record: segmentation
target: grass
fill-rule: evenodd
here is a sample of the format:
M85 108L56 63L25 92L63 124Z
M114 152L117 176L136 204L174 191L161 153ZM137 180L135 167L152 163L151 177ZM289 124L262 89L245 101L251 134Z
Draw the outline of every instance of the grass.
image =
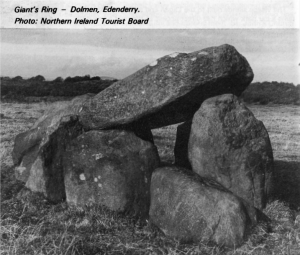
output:
M256 118L262 121L268 130L271 141L275 159L278 160L291 161L295 161L300 162L300 112L299 114L300 107L298 106L277 105L269 106L252 105L249 107L254 114Z
M2 105L0 161L1 159L1 227L0 244L1 254L109 254L243 254L300 254L300 154L299 107L289 106L249 106L257 118L263 121L269 132L274 151L275 161L275 178L277 190L274 194L274 200L268 204L264 212L272 221L271 226L258 225L253 231L243 246L230 250L207 243L195 244L183 244L164 236L161 232L146 221L142 222L119 213L113 212L99 206L92 206L84 208L69 206L64 202L56 205L48 203L41 195L26 190L23 184L14 178L11 156L14 136L19 133L28 129L43 112L50 106L46 103L28 104L7 103ZM173 152L176 130L176 125L152 131L162 160L170 163L174 161Z

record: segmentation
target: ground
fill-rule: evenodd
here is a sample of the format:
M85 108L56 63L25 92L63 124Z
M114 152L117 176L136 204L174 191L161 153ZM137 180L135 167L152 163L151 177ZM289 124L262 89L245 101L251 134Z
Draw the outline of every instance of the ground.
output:
M158 230L146 222L137 221L126 215L111 212L102 207L88 207L84 209L69 206L64 202L55 205L48 203L40 194L34 194L25 189L23 184L14 179L11 154L14 136L28 129L52 103L34 103L30 104L12 103L1 103L1 144L0 149L1 171L1 224L0 249L2 254L89 254L231 254L300 254L300 110L300 106L285 106L281 105L265 106L253 105L249 106L256 117L264 123L269 133L274 153L275 163L275 180L276 188L273 198L264 211L273 222L268 226L257 226L241 247L228 250L208 243L194 244L181 244L174 240L167 238ZM173 150L177 125L154 130L155 143L158 147L160 156L163 161L173 162Z

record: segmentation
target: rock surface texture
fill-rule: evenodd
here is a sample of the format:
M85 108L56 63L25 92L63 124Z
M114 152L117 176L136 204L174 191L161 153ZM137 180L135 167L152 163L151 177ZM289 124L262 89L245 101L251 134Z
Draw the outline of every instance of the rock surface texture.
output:
M151 129L169 125L189 120L204 100L210 97L226 93L230 93L238 95L249 85L253 78L253 72L246 59L236 51L235 47L228 45L220 45L222 46L208 48L188 54L184 53L175 53L161 58L157 60L124 79L115 83L85 103L79 117L81 124L88 129L102 129L109 128L136 122L143 122Z
M66 104L58 103L41 117L30 130L16 136L13 152L13 160L16 166L15 171L17 179L25 182L27 187L33 191L41 192L50 200L55 202L60 201L65 198L61 157L63 151L67 142L76 137L83 132L83 128L79 125L77 117L84 101L88 99L92 95L85 95L76 98Z
M151 175L154 169L158 167L159 163L159 158L157 149L152 143L144 141L136 136L132 132L117 130L109 131L90 131L83 134L71 141L67 148L63 158L63 165L65 174L64 178L67 202L73 204L81 206L87 204L99 204L107 206L110 210L126 211L136 215L144 216L148 215L150 202L150 187Z
M188 155L193 171L203 177L207 177L212 178L234 193L259 209L264 208L272 186L273 158L272 149L268 133L261 121L257 120L249 109L234 96L229 93L224 95L215 97L208 99L204 102L194 116L189 141L189 150Z
M152 176L151 187L151 196L150 221L164 232L168 236L174 237L182 241L199 243L201 242L212 241L219 245L223 245L231 247L241 245L249 227L253 224L255 224L255 220L251 220L249 216L255 210L252 206L245 207L244 202L235 196L229 191L214 181L202 178L191 171L176 167L165 167L156 169ZM253 211L249 214L248 210Z

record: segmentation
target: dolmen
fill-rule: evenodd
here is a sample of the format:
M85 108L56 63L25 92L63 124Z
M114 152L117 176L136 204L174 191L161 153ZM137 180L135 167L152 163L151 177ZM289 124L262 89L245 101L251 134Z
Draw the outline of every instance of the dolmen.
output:
M63 105L57 104L46 112L34 125L31 129L16 136L13 152L16 178L24 182L30 190L43 193L46 198L53 202L59 202L65 200L70 204L81 206L89 204L99 204L115 211L125 212L138 217L146 217L167 235L182 241L191 241L195 242L212 241L219 245L232 246L241 245L250 229L257 224L258 216L268 200L272 186L273 155L268 133L263 125L237 97L243 92L253 79L253 72L246 59L231 45L223 45L189 53L175 53L160 58L124 79L116 82L98 94L80 96ZM178 126L175 149L175 165L163 166L160 161L151 130L181 122L185 122Z

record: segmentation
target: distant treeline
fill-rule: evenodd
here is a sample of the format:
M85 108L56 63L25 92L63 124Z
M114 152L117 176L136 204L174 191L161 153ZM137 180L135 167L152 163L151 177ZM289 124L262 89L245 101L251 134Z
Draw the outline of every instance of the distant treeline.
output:
M68 77L64 80L62 77L58 77L52 81L46 81L44 77L40 75L28 79L24 79L20 76L12 78L6 77L1 77L1 98L21 100L27 97L73 97L84 94L89 93L98 93L118 80L102 80L99 76L93 77L88 76L90 75L72 77Z
M88 93L98 93L118 80L102 80L99 76L91 77L88 75L82 76L68 77L65 79L58 77L52 81L46 81L44 77L40 75L28 79L24 79L20 76L12 78L6 77L1 77L1 98L21 100L30 97L73 97ZM242 93L241 98L244 102L251 104L291 104L300 105L300 85L295 86L291 83L276 82L272 81L273 82L257 82L250 84L246 90Z
M244 102L252 104L254 103L257 104L291 104L300 105L300 85L295 86L295 85L291 83L277 82L273 81L271 82L256 82L249 85L246 90L242 93L241 97Z

